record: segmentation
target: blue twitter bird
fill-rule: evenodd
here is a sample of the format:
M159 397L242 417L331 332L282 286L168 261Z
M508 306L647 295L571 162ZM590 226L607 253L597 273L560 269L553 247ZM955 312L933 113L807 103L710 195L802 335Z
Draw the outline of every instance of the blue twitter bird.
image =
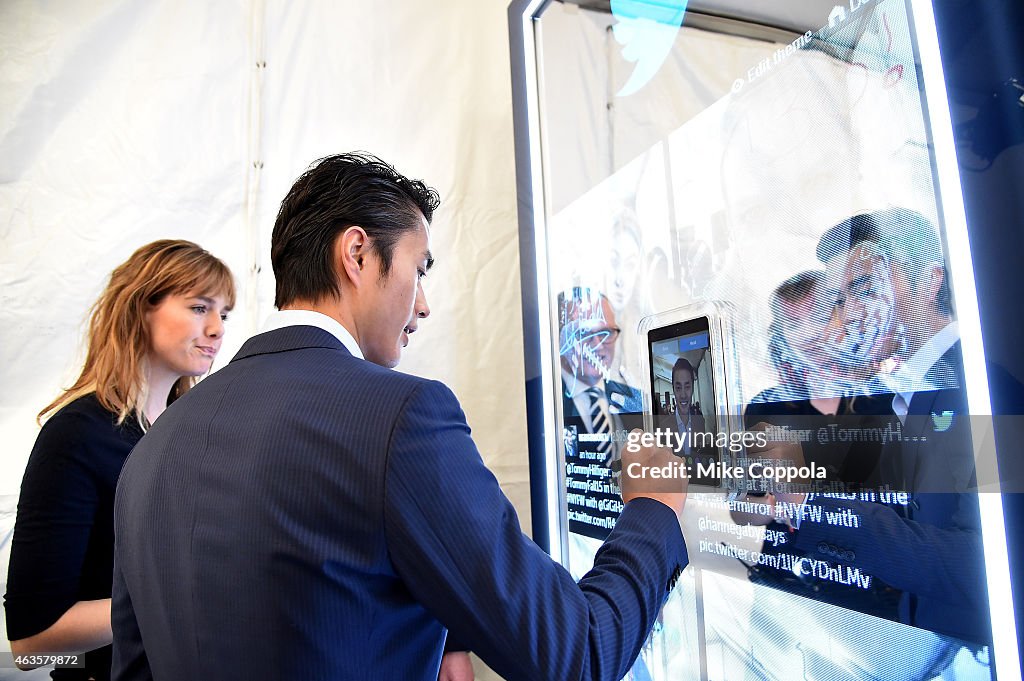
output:
M684 17L688 0L611 0L611 11L617 22L612 29L615 39L622 47L623 59L637 64L627 81L616 95L622 97L635 93L655 75L669 54Z

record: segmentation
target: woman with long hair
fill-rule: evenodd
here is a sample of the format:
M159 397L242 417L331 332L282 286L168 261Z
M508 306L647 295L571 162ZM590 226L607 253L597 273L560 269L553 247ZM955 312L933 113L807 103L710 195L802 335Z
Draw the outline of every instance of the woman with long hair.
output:
M24 473L13 539L5 602L7 629L16 663L24 669L47 663L44 653L75 653L83 668L53 670L54 679L109 679L111 660L111 608L114 491L120 470L131 449L168 405L192 387L199 376L208 372L221 345L226 315L235 303L235 286L228 266L192 242L180 240L160 240L141 247L112 273L108 284L91 310L84 367L74 384L38 413L42 425Z

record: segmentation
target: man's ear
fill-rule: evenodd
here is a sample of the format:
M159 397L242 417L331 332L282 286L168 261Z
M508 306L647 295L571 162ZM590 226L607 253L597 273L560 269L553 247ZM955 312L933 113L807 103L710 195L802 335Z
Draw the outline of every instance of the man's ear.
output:
M929 301L936 301L938 294L942 287L943 282L945 278L945 271L943 265L938 262L932 262L928 267L926 278L924 282L926 287L924 293Z
M344 287L348 285L358 288L366 279L366 258L370 249L370 244L368 236L360 226L350 226L335 238L333 253L333 260L336 275L340 284Z

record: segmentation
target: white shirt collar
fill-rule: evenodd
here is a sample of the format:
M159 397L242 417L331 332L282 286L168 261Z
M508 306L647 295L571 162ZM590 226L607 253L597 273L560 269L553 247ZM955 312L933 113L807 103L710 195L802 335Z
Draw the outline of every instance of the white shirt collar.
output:
M604 381L603 380L594 386L589 386L569 372L563 368L561 373L564 387L575 405L576 409L583 421L588 432L593 431L592 410L594 405L589 391L597 389L600 397L597 403L602 412L607 416L608 412Z
M336 320L322 313L310 310L290 309L272 312L265 321L260 333L271 331L291 326L313 326L328 332L338 339L353 356L361 359L365 358L351 333L341 324Z
M894 372L885 379L885 383L896 393L903 395L908 403L914 393L948 387L950 386L935 386L926 378L927 374L941 358L960 339L958 321L952 321L932 337Z
M605 388L603 379L597 384L593 386L589 386L577 377L563 368L561 371L562 375L563 385L567 390L567 394L574 399L592 389L597 389L603 397L605 394Z

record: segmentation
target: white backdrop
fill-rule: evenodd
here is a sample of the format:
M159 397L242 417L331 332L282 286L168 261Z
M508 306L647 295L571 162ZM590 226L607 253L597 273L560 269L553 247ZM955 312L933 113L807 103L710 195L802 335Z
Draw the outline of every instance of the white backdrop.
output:
M433 314L413 338L400 370L442 380L459 395L483 456L527 524L529 517L517 231L505 0L342 0L297 3L280 0L236 0L211 3L194 0L86 0L51 3L5 0L0 5L0 379L0 573L5 591L10 532L22 472L37 431L34 415L76 377L82 358L79 347L87 311L112 269L142 243L168 237L193 239L228 262L236 275L241 295L216 366L222 366L272 309L273 279L269 262L269 236L278 204L289 186L311 161L326 154L357 149L369 150L438 188L444 201L434 220L433 250L438 263L425 283ZM0 671L22 680L31 675Z

